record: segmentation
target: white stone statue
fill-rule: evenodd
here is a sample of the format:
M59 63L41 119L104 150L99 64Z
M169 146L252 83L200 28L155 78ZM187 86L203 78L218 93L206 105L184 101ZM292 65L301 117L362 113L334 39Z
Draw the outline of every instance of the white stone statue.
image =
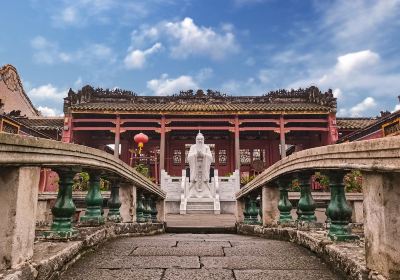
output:
M190 178L189 197L210 197L212 196L210 187L209 183L210 175L210 168L212 160L212 155L210 149L208 145L204 144L204 136L199 132L196 138L196 144L192 145L189 150L188 159L190 170Z

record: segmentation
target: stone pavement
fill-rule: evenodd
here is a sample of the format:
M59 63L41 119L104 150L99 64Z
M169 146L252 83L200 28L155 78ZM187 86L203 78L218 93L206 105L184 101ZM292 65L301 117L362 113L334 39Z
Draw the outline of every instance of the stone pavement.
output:
M315 279L321 280L328 279L342 279L331 272L327 266L318 258L306 249L285 241L268 240L257 237L246 236L231 234L165 234L153 236L120 238L109 242L95 251L88 253L69 268L61 278L66 280L79 279L95 280L110 279L114 280L123 279L182 279L186 280L215 279L235 279L239 280L252 279L288 279L295 280L306 279L310 280Z

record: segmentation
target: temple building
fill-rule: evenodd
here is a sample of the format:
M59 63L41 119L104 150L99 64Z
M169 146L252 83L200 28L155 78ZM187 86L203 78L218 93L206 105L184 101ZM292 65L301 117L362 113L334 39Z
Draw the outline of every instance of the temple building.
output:
M142 96L129 91L95 89L90 86L86 86L77 92L69 90L68 95L64 100L64 122L63 141L104 149L111 146L116 147L113 154L129 164L139 161L149 164L152 178L160 178L160 170L165 170L170 176L179 176L187 166L187 152L200 129L211 148L213 156L213 167L219 171L220 176L225 176L239 170L242 177L255 175L274 163L289 153L300 150L335 143L338 139L338 131L336 121L336 101L331 90L323 93L316 87L288 91L284 90L273 91L260 96L233 96L210 90L185 91L169 96ZM133 140L135 135L142 132L150 139L144 146L139 159L136 145Z

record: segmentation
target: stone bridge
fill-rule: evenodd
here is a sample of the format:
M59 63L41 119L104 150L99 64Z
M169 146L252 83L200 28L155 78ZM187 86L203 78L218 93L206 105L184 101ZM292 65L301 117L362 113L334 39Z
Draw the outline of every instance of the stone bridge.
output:
M321 147L302 151L287 157L267 169L237 193L236 230L239 235L203 234L165 234L164 193L153 183L113 156L101 151L77 145L5 134L0 134L0 257L0 279L207 279L326 279L400 279L400 138L396 137ZM44 229L35 228L39 174L42 167L53 168L60 176L58 197L52 211L53 216L51 225ZM350 223L351 210L344 194L343 176L353 168L363 173L364 226L360 228ZM310 190L310 177L316 170L329 176L331 199L326 211L327 223L316 222L315 203ZM86 196L85 215L76 223L71 223L75 210L72 194L74 175L84 170L90 174L89 190ZM288 197L288 187L293 178L299 179L301 191L296 218L292 216L292 206ZM100 177L111 181L111 193L108 202L108 213L103 214L103 201L100 191ZM261 204L255 200L261 196Z

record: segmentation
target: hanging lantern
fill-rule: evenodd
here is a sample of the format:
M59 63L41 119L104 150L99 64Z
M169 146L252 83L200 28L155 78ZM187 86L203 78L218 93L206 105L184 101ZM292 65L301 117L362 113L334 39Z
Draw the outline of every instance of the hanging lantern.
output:
M136 144L137 142L139 149L139 154L141 154L141 151L145 143L147 143L149 139L148 136L143 133L139 133L134 136L134 140Z

